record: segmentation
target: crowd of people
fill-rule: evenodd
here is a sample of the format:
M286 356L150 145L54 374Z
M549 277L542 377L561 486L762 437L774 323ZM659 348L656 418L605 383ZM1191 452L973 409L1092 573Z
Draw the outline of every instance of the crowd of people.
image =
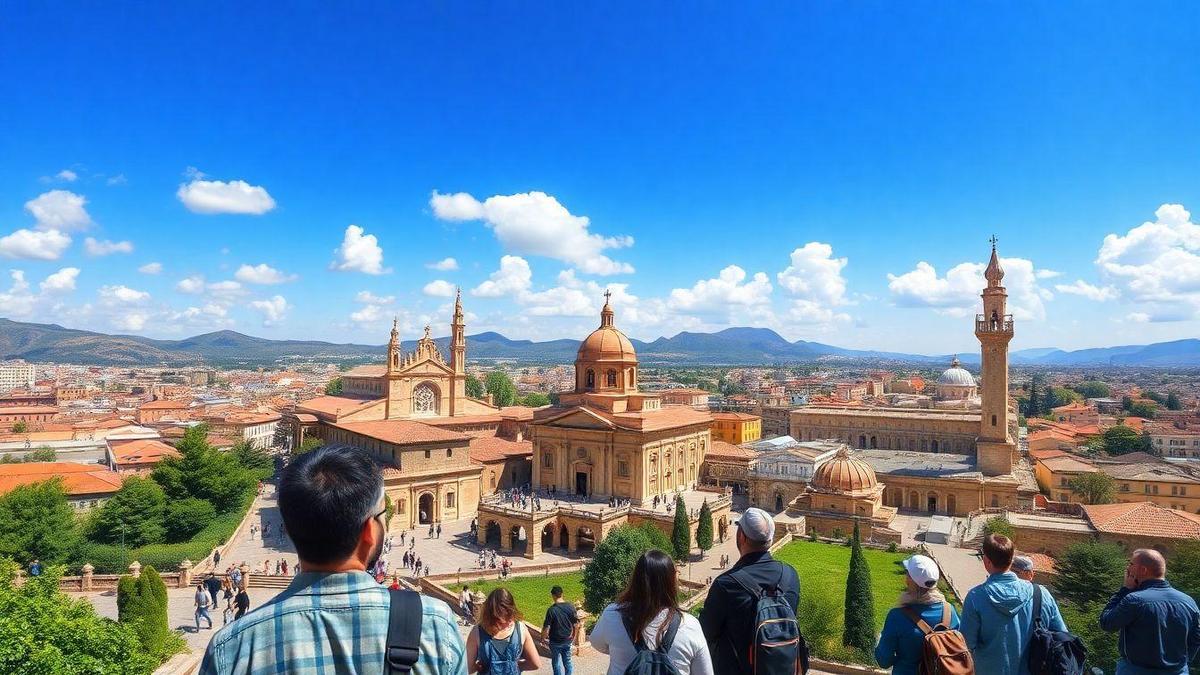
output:
M286 467L279 486L279 507L285 522L304 526L290 529L303 569L287 591L248 614L238 593L232 598L233 620L212 637L200 673L307 672L393 672L512 675L542 666L534 636L525 628L513 595L503 587L492 591L479 606L465 585L457 609L477 622L463 641L455 612L446 602L379 584L368 572L375 568L388 540L382 479L368 454L336 445L307 453ZM653 549L640 555L622 593L600 613L590 637L591 645L608 659L607 674L672 671L678 675L803 674L808 659L797 621L801 581L794 567L773 559L769 551L776 530L771 515L753 507L742 514L736 528L737 561L712 581L699 618L680 608L677 567L667 554ZM950 655L981 675L1025 675L1046 670L1029 666L1035 643L1049 634L1062 641L1071 636L1051 592L1030 581L1033 562L1014 555L1013 542L999 534L987 536L981 550L987 580L966 594L961 613L938 591L939 569L932 559L916 554L903 561L906 588L887 616L874 651L877 662L897 675L921 673L930 631L960 640L963 649ZM1120 633L1118 674L1184 673L1200 651L1200 608L1166 580L1166 559L1155 550L1139 549L1130 556L1123 587L1114 593L1098 620L1100 628ZM539 633L557 675L571 675L571 645L578 643L579 617L557 587ZM197 626L218 599L207 580L197 585Z

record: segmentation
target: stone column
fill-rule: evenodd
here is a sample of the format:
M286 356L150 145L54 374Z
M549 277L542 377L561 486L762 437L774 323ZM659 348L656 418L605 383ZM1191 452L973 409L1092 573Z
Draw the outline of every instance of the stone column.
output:
M142 566L139 562L135 560L129 566L129 573L135 578L140 577L140 573Z
M247 563L243 562L239 569L242 575L242 579L241 584L243 588L250 588L251 570Z
M82 568L81 585L81 590L85 592L92 590L93 580L94 566L89 563L85 563Z
M550 524L551 532L551 548L557 548L560 546L559 539L559 534L560 530L557 523L553 522Z
M531 560L541 553L541 532L533 532L527 529L526 551L524 557Z
M577 528L574 532L570 532L568 536L568 553L575 553L578 548L578 544L579 532Z
M486 540L487 524L483 520L479 519L477 522L477 543L481 546L486 545Z
M179 588L186 588L191 586L193 562L188 559L184 559L179 566Z
M508 553L512 551L512 535L510 529L502 526L500 533L500 551Z

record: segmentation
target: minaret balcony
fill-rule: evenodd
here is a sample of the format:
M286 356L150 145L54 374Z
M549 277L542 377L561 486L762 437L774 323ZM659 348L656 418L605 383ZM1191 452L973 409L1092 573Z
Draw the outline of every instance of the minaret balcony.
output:
M976 334L1006 334L1011 336L1013 333L1013 319L1011 314L1007 314L1000 316L990 316L982 314L976 314L976 326L975 330Z

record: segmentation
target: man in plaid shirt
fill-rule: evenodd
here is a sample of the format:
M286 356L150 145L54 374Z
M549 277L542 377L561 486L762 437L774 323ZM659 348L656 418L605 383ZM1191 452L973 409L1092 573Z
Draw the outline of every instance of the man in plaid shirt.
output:
M386 533L382 472L366 452L345 446L324 446L294 460L284 472L277 493L285 528L296 547L303 571L280 595L217 632L208 647L200 671L204 675L256 675L270 673L329 673L367 675L384 674L390 602L389 592L365 572L379 559ZM420 655L411 672L420 675L466 675L466 659L455 616L445 602L422 595Z

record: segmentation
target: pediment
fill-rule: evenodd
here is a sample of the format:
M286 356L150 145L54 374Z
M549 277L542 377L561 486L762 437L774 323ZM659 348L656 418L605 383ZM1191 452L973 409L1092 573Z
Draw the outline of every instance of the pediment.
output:
M399 371L400 376L410 376L449 375L453 374L452 368L448 365L430 358L427 358L411 364Z
M578 407L552 418L538 422L538 425L543 426L605 430L611 430L617 428L612 422L597 414L582 407Z

